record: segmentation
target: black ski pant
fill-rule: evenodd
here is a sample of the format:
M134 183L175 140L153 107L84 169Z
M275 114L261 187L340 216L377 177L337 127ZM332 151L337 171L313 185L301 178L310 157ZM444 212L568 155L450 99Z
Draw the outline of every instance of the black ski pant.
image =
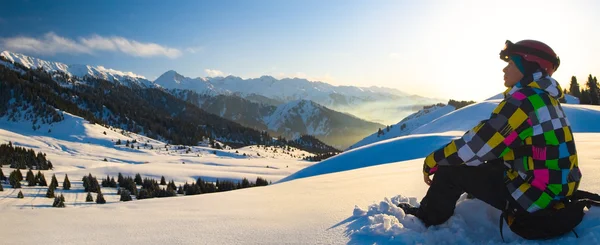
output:
M442 224L453 215L457 200L465 192L486 203L500 210L504 210L508 199L511 198L504 182L504 177L505 167L501 161L493 161L475 167L463 165L459 166L440 166L433 177L432 183L426 195L422 200L416 215L419 218L428 226Z

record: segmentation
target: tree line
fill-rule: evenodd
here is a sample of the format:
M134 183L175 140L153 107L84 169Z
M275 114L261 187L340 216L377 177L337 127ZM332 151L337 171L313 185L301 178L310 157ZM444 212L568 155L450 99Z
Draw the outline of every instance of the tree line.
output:
M598 82L596 77L590 74L588 77L584 87L581 87L578 82L576 77L572 75L569 88L568 92L565 88L565 93L573 96L579 99L580 104L600 105L600 91Z
M10 168L27 169L47 170L53 168L52 162L46 159L46 154L41 152L36 153L33 149L28 149L23 147L15 146L10 142L7 144L0 144L0 167L4 165L10 165Z

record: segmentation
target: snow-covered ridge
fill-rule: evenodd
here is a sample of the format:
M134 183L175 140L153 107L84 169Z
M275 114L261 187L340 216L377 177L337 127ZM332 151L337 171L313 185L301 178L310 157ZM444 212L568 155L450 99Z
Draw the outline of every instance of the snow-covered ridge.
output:
M101 66L79 65L81 64L68 65L63 63L47 61L33 57L31 57L21 54L7 51L3 51L0 55L11 62L20 64L29 69L36 69L40 68L49 73L57 72L61 72L73 77L82 78L86 76L90 76L114 82L122 83L125 85L130 82L136 83L145 87L155 87L154 84L143 76L129 72L125 72L112 69Z
M390 126L390 130L382 129L383 134L379 134L376 132L366 137L365 138L349 147L349 150L380 141L386 140L411 134L411 132L420 127L442 116L455 110L455 107L450 105L435 105L420 110L408 116L395 125Z

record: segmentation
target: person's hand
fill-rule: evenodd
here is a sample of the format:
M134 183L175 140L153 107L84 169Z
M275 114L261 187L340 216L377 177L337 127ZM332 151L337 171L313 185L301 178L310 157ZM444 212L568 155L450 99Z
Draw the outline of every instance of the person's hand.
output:
M429 174L425 173L424 174L424 182L429 186L431 185L432 181L432 180Z

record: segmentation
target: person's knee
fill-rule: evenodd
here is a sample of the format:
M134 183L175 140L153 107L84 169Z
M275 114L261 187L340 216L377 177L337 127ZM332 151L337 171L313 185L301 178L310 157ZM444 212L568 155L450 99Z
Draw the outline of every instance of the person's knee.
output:
M440 166L434 176L434 181L436 180L446 182L453 179L453 178L457 178L460 177L458 169L462 167L460 166Z

